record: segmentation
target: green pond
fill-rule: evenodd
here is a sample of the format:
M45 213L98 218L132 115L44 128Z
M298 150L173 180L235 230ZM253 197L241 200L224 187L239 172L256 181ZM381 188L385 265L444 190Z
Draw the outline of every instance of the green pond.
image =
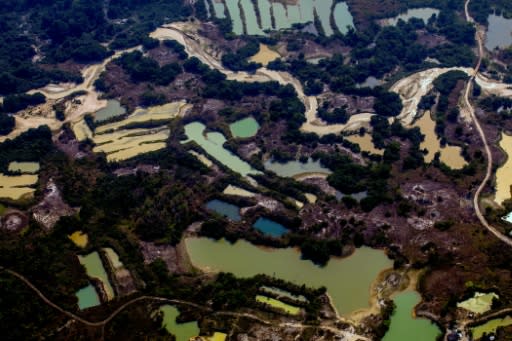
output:
M107 105L105 108L101 109L95 113L95 122L99 122L104 121L110 119L114 117L120 116L126 113L126 109L125 108L121 106L120 102L116 100L108 100Z
M38 162L19 162L13 161L15 162L10 162L8 166L8 171L11 172L18 172L25 173L34 174L38 172L40 168L40 166Z
M227 141L223 134L216 132L212 132L205 134L204 133L206 126L199 122L193 122L185 125L185 132L188 138L188 140L181 143L186 143L190 141L195 141L200 146L212 157L232 170L244 176L252 174L260 174L260 172L254 169L246 162L241 159L230 151L226 150L222 145Z
M300 313L300 308L288 304L276 299L262 295L257 295L256 297L256 301L270 306L281 310L291 315L296 315Z
M254 5L251 0L240 0L241 7L244 13L246 30L248 35L264 35L264 33L258 24Z
M435 341L437 337L441 332L437 326L427 319L421 318L415 318L413 315L415 306L421 301L421 296L416 292L410 290L397 294L393 300L396 305L396 309L391 319L390 328L382 340L385 341L407 341L411 340L418 341Z
M314 13L316 12L325 35L329 36L334 33L331 22L331 15L334 19L334 23L342 33L347 32L347 27L354 27L352 16L346 3L342 2L338 3L334 6L333 0L298 0L296 4L287 4L284 2L264 0L224 0L222 3L212 0L216 17L221 17L225 4L228 10L233 26L233 32L236 34L243 34L245 25L245 31L251 35L265 35L264 30L277 30L291 28L293 24L314 22L315 18ZM259 12L260 20L257 19L256 12ZM272 25L272 15L274 19L274 25ZM244 16L245 23L241 20Z
M269 0L258 0L257 3L259 10L260 13L261 27L263 30L272 29L272 23L270 14L271 6Z
M315 0L315 9L319 19L321 23L322 28L326 36L330 36L333 34L333 30L331 26L330 19L332 10L333 0Z
M224 0L229 13L230 18L231 18L233 30L233 33L239 35L243 34L243 24L240 11L238 4L238 0Z
M224 240L216 241L205 238L187 238L185 241L188 253L193 264L200 268L216 271L230 272L239 277L247 278L259 274L264 274L277 277L300 285L304 284L316 288L325 286L332 299L335 306L340 314L347 314L357 310L369 307L370 291L371 284L382 270L392 267L392 262L388 259L383 251L366 248L357 249L352 256L345 258L332 258L325 267L319 267L306 260L302 260L299 252L292 248L281 249L261 248L242 240L232 244Z
M220 2L217 2L217 0L211 0L213 5L214 12L216 17L222 19L226 18L225 12L225 8L224 3Z
M257 121L252 117L248 117L230 124L230 130L233 137L240 138L245 138L252 137L256 135L260 127Z
M512 325L512 317L510 316L506 316L506 317L499 319L495 319L491 320L484 324L473 328L471 329L473 334L473 339L476 340L482 337L485 332L487 334L496 332L496 331L499 327L503 327L507 326Z
M86 268L87 275L92 278L96 278L102 281L104 285L105 290L109 299L112 299L114 296L114 292L112 287L109 281L108 276L102 263L98 252L93 252L85 256L78 255L80 263Z
M176 341L188 341L190 338L198 336L200 332L197 322L177 323L176 321L176 317L179 316L179 311L176 307L169 305L162 305L159 310L163 313L163 327L170 333L176 336Z
M81 289L76 292L76 295L78 299L78 305L80 310L83 310L92 307L100 305L100 300L98 295L93 285L89 285Z
M305 163L296 160L290 161L283 163L276 162L271 159L267 160L264 164L265 169L272 171L279 176L284 177L292 177L303 174L308 173L319 173L330 174L331 172L329 169L322 166L319 160L315 161L310 157Z
M344 34L347 33L349 28L355 28L352 15L349 10L348 6L345 2L337 3L334 9L334 17L336 25L339 31Z
M422 19L425 23L426 24L429 18L434 14L438 15L440 11L438 9L430 8L418 8L414 9L410 9L406 11L406 12L395 17L387 20L387 24L395 26L398 22L400 19L406 22L411 18L415 18Z

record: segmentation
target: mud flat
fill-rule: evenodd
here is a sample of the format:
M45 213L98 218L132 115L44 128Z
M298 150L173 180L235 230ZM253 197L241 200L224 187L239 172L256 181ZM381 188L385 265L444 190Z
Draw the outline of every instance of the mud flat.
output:
M491 310L493 298L499 299L498 295L494 293L486 293L488 294L476 292L474 296L464 301L457 304L457 307L465 309L474 313L481 314Z
M38 172L40 168L40 166L38 162L18 162L14 161L9 163L8 168L9 172L20 172L26 174L34 174Z
M505 163L497 170L496 175L496 186L495 201L500 205L506 200L512 197L511 191L512 181L512 140L512 136L502 133L502 137L499 145L504 151L507 155L507 159Z
M383 155L384 153L384 149L380 149L376 148L372 141L372 135L367 133L362 136L358 134L350 135L351 136L346 136L345 139L360 146L361 151L365 151L369 153L379 155Z
M271 62L281 57L280 54L275 51L270 49L267 44L261 44L260 42L260 48L258 53L250 58L250 61L258 63L260 63L265 66L266 66Z
M0 197L14 200L18 200L24 197L30 196L35 192L35 188L29 187L36 184L38 180L38 175L28 174L21 175L17 176L9 176L0 174Z
M69 235L68 234L68 238L77 246L81 248L85 248L88 244L88 235L85 233L81 231L76 231Z
M233 185L229 185L224 189L223 194L227 195L231 195L245 197L252 197L256 196L256 193L252 192L249 191L239 187Z
M425 162L428 163L432 162L436 153L440 152L440 161L444 163L452 169L462 169L467 163L461 154L462 150L459 146L454 146L446 145L445 147L441 147L441 143L435 131L435 122L431 117L430 111L426 111L413 125L415 127L419 127L421 131L425 136L424 141L420 144L420 149L426 149L429 151L425 156Z

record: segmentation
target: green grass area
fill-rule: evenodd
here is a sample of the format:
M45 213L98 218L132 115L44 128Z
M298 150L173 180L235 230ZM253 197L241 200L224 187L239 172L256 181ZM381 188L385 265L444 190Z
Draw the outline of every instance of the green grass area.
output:
M258 302L267 304L275 308L281 309L282 310L289 314L294 315L298 315L300 311L300 308L290 305L287 304L283 302L266 296L261 295L257 295L256 297L256 301Z

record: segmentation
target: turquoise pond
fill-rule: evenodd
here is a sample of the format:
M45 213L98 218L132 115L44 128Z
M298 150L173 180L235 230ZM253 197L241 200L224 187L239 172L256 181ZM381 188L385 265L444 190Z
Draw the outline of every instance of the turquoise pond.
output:
M241 209L237 206L220 200L215 199L215 200L210 201L206 204L206 208L228 218L233 221L239 222L241 218L239 211Z
M82 310L96 306L100 305L100 302L99 297L95 289L92 285L89 285L81 289L76 292L76 296L78 299L78 305L80 310Z
M266 218L262 217L261 217L254 223L253 227L257 230L261 232L266 235L277 238L282 236L288 232L288 229L287 229L282 225Z

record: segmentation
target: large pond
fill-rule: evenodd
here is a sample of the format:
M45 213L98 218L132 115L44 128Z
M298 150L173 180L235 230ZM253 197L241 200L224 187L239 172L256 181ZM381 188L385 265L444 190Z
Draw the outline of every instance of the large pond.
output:
M496 48L504 48L512 45L512 19L507 19L502 16L498 16L493 14L488 17L489 24L486 36L485 46L488 50L492 50Z
M426 24L429 18L434 14L438 15L440 11L438 9L430 8L418 8L414 9L410 9L403 13L393 18L387 19L383 22L388 25L396 25L400 19L406 22L411 18L415 18L422 19Z
M163 315L163 320L162 324L165 329L176 337L176 341L187 341L191 338L196 337L200 334L200 331L197 322L177 323L176 319L179 315L179 310L173 306L169 305L164 305L159 308Z
M187 238L185 241L188 253L193 264L200 268L233 273L237 276L246 278L259 274L264 274L311 287L317 288L325 286L332 299L335 306L340 314L348 314L357 310L369 307L370 291L371 284L382 270L392 267L392 263L382 251L365 248L359 248L352 256L342 259L333 257L325 267L319 267L306 260L302 260L298 251L292 248L281 249L261 248L241 240L232 245L225 240L215 241L205 238Z
M258 131L260 126L256 120L252 117L248 117L230 124L230 130L233 137L240 138L246 138L255 136Z
M96 306L100 305L100 300L98 295L93 285L89 285L81 289L76 292L76 295L78 299L78 305L80 310L82 310Z
M232 220L237 222L241 220L240 212L240 208L238 206L219 200L211 200L206 205L207 209L213 211L222 216L224 216Z
M212 157L232 170L244 176L252 174L260 174L260 172L254 169L246 162L242 160L231 152L222 147L227 140L223 134L216 132L204 133L206 126L199 122L193 122L185 125L185 133L189 139L181 143L186 143L190 141L195 141L200 146Z
M287 229L282 225L278 223L263 217L261 217L254 223L253 227L264 234L273 237L278 238L282 236L288 232L288 229Z
M98 122L104 121L122 115L126 113L126 109L125 108L121 106L120 102L116 100L109 100L107 101L107 105L105 108L101 109L95 113L95 121Z
M435 341L437 337L441 332L437 326L427 319L414 317L414 308L421 300L419 294L413 291L406 291L395 296L394 301L396 305L396 309L391 319L390 328L382 340L385 341L407 341L411 340L418 341Z
M319 160L315 161L310 157L305 163L296 160L283 163L276 162L271 159L267 160L264 164L265 169L273 172L282 177L292 177L309 173L317 173L328 174L333 173L327 168L322 166Z
M286 29L291 27L295 24L304 24L315 20L314 12L316 12L323 31L328 36L332 35L334 32L331 22L331 14L334 18L334 24L340 32L346 33L349 27L354 27L353 18L346 3L342 2L338 3L334 6L333 0L297 0L296 4L286 4L286 2L265 0L259 0L255 1L247 0L224 0L223 3L216 0L212 0L215 14L219 18L223 16L224 3L225 4L233 25L233 32L236 34L241 34L245 32L250 35L264 35L266 30L273 30ZM256 13L259 13L259 21ZM258 8L255 8L255 3Z
M511 198L512 174L512 136L507 135L502 132L502 138L499 144L500 146L505 152L507 156L507 159L504 165L499 168L496 173L496 189L495 200L498 204L502 204L506 200Z
M96 278L100 280L103 284L108 299L111 300L114 296L114 292L109 280L106 272L99 255L98 252L93 252L85 256L78 255L79 262L86 268L87 275L92 278Z

